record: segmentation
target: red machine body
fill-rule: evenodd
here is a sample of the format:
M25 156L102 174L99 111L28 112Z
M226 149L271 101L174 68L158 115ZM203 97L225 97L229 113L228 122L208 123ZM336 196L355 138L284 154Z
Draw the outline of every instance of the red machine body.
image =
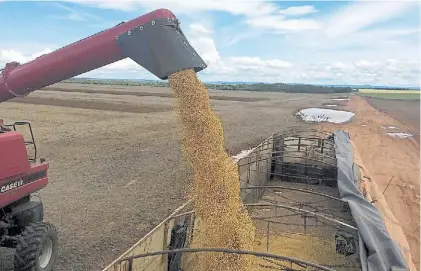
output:
M169 10L160 9L116 26L64 47L49 54L43 55L25 64L14 62L8 63L0 72L0 102L27 95L33 91L104 66L128 57L161 79L166 79L173 73L186 69L193 69L197 72L204 69L206 65L189 43L180 29L177 18ZM37 160L37 150L30 122L16 122L5 126L0 118L0 248L12 249L14 256L4 257L4 253L0 251L0 270L14 270L39 270L52 271L57 257L58 240L56 231L53 225L43 221L44 214L42 201L38 198L30 197L32 193L45 187L48 183L47 171L49 166L44 159ZM22 127L29 127L30 139L19 132ZM33 157L29 151L31 145L34 152Z
M27 150L25 146L24 141L23 135L17 132L9 132L7 133L1 134L0 141L1 143L0 154L2 165L0 172L0 179L3 180L7 179L8 177L27 172L31 167L28 158Z
M59 49L47 55L41 56L23 65L15 62L8 63L0 76L0 102L8 100L15 97L24 96L36 90L75 76L98 68L125 58L115 41L118 36L137 26L159 18L175 18L174 14L165 9L160 9L142 16ZM45 187L48 182L47 171L49 163L30 163L23 135L17 132L11 132L0 133L0 208L6 206L19 199Z
M0 102L17 97L23 97L33 91L104 66L128 57L147 69L160 78L165 80L169 74L183 69L192 68L198 71L207 67L190 45L179 28L178 20L172 12L166 9L159 9L91 36L59 49L53 52L39 57L23 65L16 62L8 63L0 74ZM0 209L18 199L46 186L48 181L47 175L48 163L29 163L25 145L29 144L23 139L22 135L16 132L0 132ZM0 124L0 128L5 127Z
M160 9L152 12L89 37L64 47L46 55L41 56L34 60L23 65L14 62L7 64L0 79L0 102L8 100L18 96L23 96L33 91L101 67L126 58L116 42L117 37L138 26L143 25L153 20L164 18L176 19L175 15L170 11L165 9Z
M0 208L10 204L25 196L45 187L48 183L47 170L49 166L48 163L31 164L29 161L26 146L23 135L18 132L11 131L6 133L0 134L0 161L1 165L0 172Z

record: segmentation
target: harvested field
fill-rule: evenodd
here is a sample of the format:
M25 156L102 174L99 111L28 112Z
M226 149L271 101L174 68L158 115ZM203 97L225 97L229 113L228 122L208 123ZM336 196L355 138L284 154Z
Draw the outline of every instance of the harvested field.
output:
M416 90L392 90L372 89L360 89L358 94L364 97L377 98L383 99L402 100L420 100L420 91Z
M143 97L144 96L163 97L167 97L172 98L173 96L169 88L161 87L155 87L153 88L145 86L130 87L120 86L89 85L85 84L61 83L56 84L45 88L42 90L49 91L78 92L87 93L104 93L116 95L131 95ZM259 101L268 100L268 97L261 96L257 95L248 95L252 92L248 92L242 91L241 93L235 92L231 92L235 95L230 95L230 92L218 90L213 90L213 93L210 93L210 99L215 100L224 100L235 101L252 102Z
M174 110L171 106L149 105L133 105L121 103L122 104L110 103L106 103L99 101L72 100L65 100L52 98L32 97L28 97L24 98L17 98L12 102L19 103L41 105L51 105L55 106L75 108L100 110L139 113L165 112Z
M59 258L56 271L100 270L140 238L185 201L184 194L186 186L191 180L189 169L181 162L180 139L173 109L173 99L161 93L172 93L165 88L99 86L70 84L56 84L72 91L43 90L33 93L24 99L3 103L1 115L7 122L27 120L32 123L40 156L50 161L50 185L38 194L43 198L47 221L53 222L58 227L60 244ZM293 113L304 107L319 106L332 96L277 93L211 91L211 104L222 121L225 137L225 146L233 155L244 149L255 146L271 134L291 125L306 127L307 123L296 123ZM110 93L106 91L122 91L122 95ZM156 95L133 95L132 92Z
M413 130L414 133L419 133L420 129L420 100L389 100L373 98L366 97L365 100L372 106L381 112L387 114L409 127Z
M350 123L339 125L344 130L350 133L351 138L355 144L359 152L365 166L381 191L385 189L392 178L392 182L384 193L384 196L390 207L394 215L400 224L409 243L411 249L412 259L419 271L420 259L420 183L419 166L420 162L419 149L419 142L412 137L404 139L390 137L384 127L393 127L404 133L411 133L411 130L394 118L393 111L400 107L396 101L390 101L390 110L385 110L390 116L378 111L373 107L364 99L358 96L354 96L348 103L347 108L356 114ZM325 123L320 125L322 130L334 130L338 128L338 125ZM388 101L378 101L370 98L369 102L375 100L374 104L386 107ZM410 116L401 115L408 120L416 113L408 109L407 114ZM396 103L395 107L391 103Z
M148 96L161 97L172 97L172 93L160 92L135 91L113 90L106 90L108 91L93 89L76 89L56 88L48 87L43 90L46 91L56 91L67 92L98 93L103 93L115 95L130 95L142 97ZM268 100L265 98L259 98L237 97L221 96L215 95L211 95L209 99L218 100L238 101L247 102L252 102L264 100Z

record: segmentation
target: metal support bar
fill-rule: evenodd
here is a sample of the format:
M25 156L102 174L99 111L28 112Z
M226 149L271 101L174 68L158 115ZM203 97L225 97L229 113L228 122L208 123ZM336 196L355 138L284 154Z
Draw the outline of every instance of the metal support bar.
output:
M267 240L266 247L268 253L269 251L269 236L270 232L269 227L270 229L270 224L268 221L267 226L267 233L266 238L267 236Z
M245 187L240 189L283 189L297 191L305 193L312 194L325 197L331 199L343 202L347 202L345 200L326 194L318 192L312 190L297 188L282 186L252 186L248 187Z
M273 207L287 209L293 211L305 213L314 216L320 217L324 219L335 223L350 229L357 231L357 228L353 226L336 219L317 213L310 211L289 206L280 204L274 204L248 203L250 204L245 204L246 206L257 207Z
M298 152L300 152L301 142L301 137L298 137Z

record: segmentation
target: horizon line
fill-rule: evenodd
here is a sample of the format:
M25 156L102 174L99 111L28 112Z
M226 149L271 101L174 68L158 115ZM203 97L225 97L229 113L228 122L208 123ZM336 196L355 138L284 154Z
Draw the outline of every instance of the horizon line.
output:
M204 83L216 83L247 84L276 84L299 85L313 85L336 86L345 86L352 87L363 86L372 87L403 88L414 88L420 90L421 86L405 85L381 85L363 84L329 83L294 83L280 82L246 81L225 81L221 80L219 81L203 80ZM85 77L74 77L66 80L76 79L105 80L113 80L136 81L145 81L164 82L168 83L168 80L150 79L137 79L131 78L133 79L123 78L107 78Z

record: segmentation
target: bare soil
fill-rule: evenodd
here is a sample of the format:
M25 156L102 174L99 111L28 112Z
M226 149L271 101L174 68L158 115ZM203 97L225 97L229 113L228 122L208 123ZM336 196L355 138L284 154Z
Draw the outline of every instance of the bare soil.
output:
M366 168L376 182L381 191L384 191L392 177L393 179L387 190L385 190L384 195L392 211L400 224L409 243L411 250L412 258L419 271L420 257L420 171L419 141L414 138L401 139L388 136L386 132L402 132L411 133L411 129L399 121L388 115L377 110L371 106L367 101L355 95L345 107L356 114L350 123L338 125L330 124L321 124L321 129L327 130L342 129L350 133L351 140L353 140L357 147ZM414 114L412 110L407 111L408 116L401 115L408 123ZM397 112L398 104L394 106L389 103L390 109L386 112ZM385 126L394 126L400 128L391 130L384 129ZM385 106L387 101L381 101L380 103L374 102L376 105Z
M143 97L145 96L166 97L172 97L172 93L165 91L166 92L158 91L154 92L142 91L136 91L118 90L112 90L90 89L67 89L65 85L62 87L48 87L43 90L50 91L74 92L91 93L104 93L116 95L131 95ZM263 98L241 97L223 96L212 94L214 95L210 95L210 99L215 100L224 100L235 101L252 102L266 100L268 98ZM138 88L144 88L143 86ZM156 89L161 89L160 87Z
M410 128L415 133L419 134L420 130L420 100L398 100L382 99L365 97L364 99L372 106L379 111L387 114Z
M52 98L32 97L28 97L24 98L17 98L12 102L19 103L29 104L44 105L49 105L65 107L86 109L90 109L112 111L139 113L165 112L174 110L171 106L164 106L156 105L152 106L146 105L135 105L123 104L105 103L101 101L95 101L73 100L64 100Z
M181 154L179 132L176 116L172 109L173 101L169 88L126 87L68 84L56 84L53 90L40 90L23 99L17 99L1 104L1 115L8 123L25 119L32 123L40 156L50 162L50 184L38 193L44 201L46 220L56 224L59 234L60 250L56 271L100 270L133 244L185 201L184 194L186 186L191 180L192 175ZM224 126L226 148L234 155L244 149L255 146L271 134L292 125L305 127L304 122L297 123L293 113L303 107L320 105L330 96L279 93L210 91L212 106L220 117Z

